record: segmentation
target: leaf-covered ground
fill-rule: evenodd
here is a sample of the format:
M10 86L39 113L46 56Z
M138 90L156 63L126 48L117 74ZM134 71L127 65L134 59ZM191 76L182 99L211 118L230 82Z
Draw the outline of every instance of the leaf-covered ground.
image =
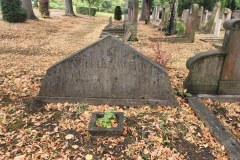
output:
M33 112L29 108L40 87L40 81L44 76L46 69L59 60L97 40L103 27L108 23L108 18L98 17L79 16L74 18L64 17L59 16L51 19L41 19L37 21L31 21L21 24L11 24L0 21L0 121L0 159L86 159L145 159L205 159L209 160L214 159L227 159L225 148L218 143L211 135L208 128L196 117L184 98L185 94L182 85L183 81L187 74L187 70L185 67L186 60L195 53L208 50L213 48L211 44L202 42L198 40L193 44L188 43L182 44L176 44L164 42L160 42L160 49L167 54L171 54L171 58L167 67L175 93L180 105L177 108L157 106L125 107L113 106L111 107L106 105L98 106L79 104L48 104L43 108ZM88 124L91 117L91 112L96 111L105 111L111 109L118 111L123 111L125 114L124 131L122 136L118 138L94 138L90 136L87 130ZM139 41L129 44L147 56L154 59L154 48L151 38L156 38L163 37L162 33L154 29L149 25L139 23Z
M240 103L226 103L214 102L210 100L205 100L204 102L208 107L209 109L213 111L213 112L222 123L226 127L240 140Z

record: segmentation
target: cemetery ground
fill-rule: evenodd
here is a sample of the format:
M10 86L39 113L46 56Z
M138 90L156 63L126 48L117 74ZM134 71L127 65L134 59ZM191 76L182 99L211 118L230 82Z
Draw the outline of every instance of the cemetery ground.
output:
M193 112L187 101L185 92L182 85L183 81L187 75L187 70L185 66L186 60L194 54L204 51L215 49L210 43L200 41L199 38L204 35L197 34L197 39L195 43L176 43L160 42L159 38L164 37L163 33L154 29L149 25L139 22L138 42L129 42L132 47L156 61L162 60L155 54L160 52L165 59L170 59L166 67L176 96L179 102L179 107L175 107L151 106L147 105L138 107L110 106L105 105L97 106L77 103L73 104L69 103L59 104L48 104L36 111L30 110L29 107L40 88L40 83L44 76L47 69L56 62L62 59L68 55L98 40L101 31L108 22L108 17L92 17L80 16L72 18L61 16L50 19L41 19L37 21L28 21L22 24L11 24L0 21L0 122L0 159L68 159L173 159L227 159L225 148L218 143L211 135L209 131ZM94 138L89 135L87 128L93 111L103 111L111 109L118 111L123 111L125 114L124 131L122 136L117 138L110 137L104 138ZM224 104L219 103L215 106L214 102L206 101L208 105L227 127L239 138L239 103L229 104L233 107L224 107Z

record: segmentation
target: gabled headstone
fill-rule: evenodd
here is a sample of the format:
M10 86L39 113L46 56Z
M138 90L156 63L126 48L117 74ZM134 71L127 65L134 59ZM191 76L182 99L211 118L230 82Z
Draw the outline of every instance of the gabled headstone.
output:
M184 87L186 88L189 93L200 94L210 94L233 95L240 95L240 35L240 19L232 19L224 22L224 27L226 31L222 50L218 51L211 51L200 53L195 56L190 58L187 62L187 68L189 69L189 73L184 83Z
M55 102L76 102L93 104L98 105L98 104L121 105L141 105L145 104L156 105L163 105L176 106L177 102L174 96L167 72L162 66L154 62L121 41L111 36L108 36L97 42L60 61L48 69L43 81L39 94L36 98L36 101Z

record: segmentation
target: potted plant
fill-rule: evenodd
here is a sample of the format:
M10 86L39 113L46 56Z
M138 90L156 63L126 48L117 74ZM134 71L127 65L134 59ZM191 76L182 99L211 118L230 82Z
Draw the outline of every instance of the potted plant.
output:
M89 133L93 136L119 136L121 135L123 131L123 127L124 113L122 112L104 111L106 112L94 112L92 113L92 117L90 122L88 128Z

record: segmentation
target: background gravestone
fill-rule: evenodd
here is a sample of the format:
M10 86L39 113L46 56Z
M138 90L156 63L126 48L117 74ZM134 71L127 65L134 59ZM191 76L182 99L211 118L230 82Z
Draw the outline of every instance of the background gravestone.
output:
M221 4L220 2L217 2L216 5L215 5L210 19L206 25L206 31L209 33L213 34L215 29L215 25L216 25L218 19L220 18Z
M101 40L70 56L57 63L48 69L40 90L39 94L36 98L36 100L49 102L78 102L94 104L125 105L141 105L145 104L158 105L165 105L176 106L177 102L173 94L167 72L161 65L155 63L119 40L110 36L109 36Z
M160 28L164 29L163 30L167 29L167 28L169 24L170 10L170 6L169 2L165 2L163 6L162 13L162 21L160 25L162 26Z
M189 9L184 9L182 13L182 17L181 18L184 23L187 24L189 13Z
M186 88L189 93L193 93L200 94L198 93L210 94L233 95L240 95L240 35L240 19L232 19L224 22L224 27L226 31L223 44L223 47L221 51L210 51L201 53L195 56L190 58L187 62L187 68L189 69L189 73L184 83L184 87Z
M186 36L189 42L193 43L195 39L195 33L198 28L198 23L197 23L199 18L198 13L199 15L199 5L197 4L193 4L189 10L189 14L187 23L186 28Z

